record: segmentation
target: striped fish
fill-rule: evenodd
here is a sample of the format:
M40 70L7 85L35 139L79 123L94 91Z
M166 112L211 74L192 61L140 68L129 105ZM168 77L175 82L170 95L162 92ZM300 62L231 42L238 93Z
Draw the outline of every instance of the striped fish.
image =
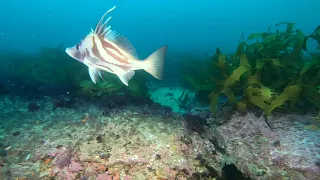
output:
M96 83L100 76L102 79L102 72L105 71L117 75L122 82L128 87L128 82L134 75L136 70L143 69L157 79L161 80L163 76L163 70L165 55L166 57L167 45L157 50L144 60L139 60L135 49L129 41L128 39L112 30L108 23L111 19L111 15L107 20L103 21L108 14L116 8L115 6L108 10L101 18L94 29L79 43L72 47L66 48L66 53L73 58L85 64L89 69L89 74L92 81Z

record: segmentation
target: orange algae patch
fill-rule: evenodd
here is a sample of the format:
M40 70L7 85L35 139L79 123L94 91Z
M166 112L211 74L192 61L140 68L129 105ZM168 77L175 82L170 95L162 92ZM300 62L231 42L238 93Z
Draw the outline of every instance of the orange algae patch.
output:
M44 164L47 165L51 163L52 162L52 158L47 158L45 159L44 160Z
M114 171L116 172L113 172L113 180L120 180L120 175L118 171Z

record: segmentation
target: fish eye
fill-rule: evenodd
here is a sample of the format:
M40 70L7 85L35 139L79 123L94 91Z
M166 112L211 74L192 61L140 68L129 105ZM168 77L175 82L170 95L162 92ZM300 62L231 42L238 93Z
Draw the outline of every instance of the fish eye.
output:
M79 46L81 45L83 40L81 40L80 43L79 42L76 46L76 49L79 50Z

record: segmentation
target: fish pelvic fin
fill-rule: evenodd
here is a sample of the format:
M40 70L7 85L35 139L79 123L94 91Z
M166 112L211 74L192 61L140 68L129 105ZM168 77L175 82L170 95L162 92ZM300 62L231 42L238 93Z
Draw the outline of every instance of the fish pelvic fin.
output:
M143 64L143 69L157 79L162 80L163 76L164 62L166 55L166 53L168 46L165 46L159 49L154 52L142 62Z
M96 84L98 79L98 74L102 79L102 75L101 72L102 74L101 70L98 69L93 67L89 66L88 69L90 77L93 83Z
M130 79L134 76L135 72L133 71L129 71L121 74L117 74L118 78L119 77L123 84L126 84L124 85L128 86L128 83Z

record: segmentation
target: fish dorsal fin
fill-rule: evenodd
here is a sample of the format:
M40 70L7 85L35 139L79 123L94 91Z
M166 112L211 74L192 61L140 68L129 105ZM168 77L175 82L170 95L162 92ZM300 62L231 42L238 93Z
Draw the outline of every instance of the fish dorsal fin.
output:
M135 72L133 71L129 71L121 74L117 74L117 75L123 83L127 86L128 86L128 81L134 76Z
M103 15L100 19L95 28L94 32L99 35L102 35L107 33L108 29L110 30L110 27L107 27L108 22L110 21L112 17L111 16L103 23L104 18L105 20L106 15L113 11L116 7L115 5L114 7L113 7L103 14Z
M138 59L138 55L134 47L128 39L124 36L119 34L112 30L109 30L107 34L106 32L105 38L110 41L114 43L120 47L121 49L130 54L137 59Z

